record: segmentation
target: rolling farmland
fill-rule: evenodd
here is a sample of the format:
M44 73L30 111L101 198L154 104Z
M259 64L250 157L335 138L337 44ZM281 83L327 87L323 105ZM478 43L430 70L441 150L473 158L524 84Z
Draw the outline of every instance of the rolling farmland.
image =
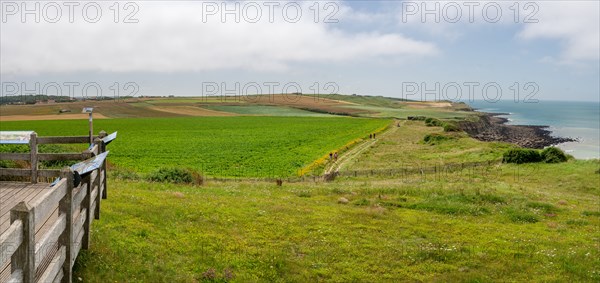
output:
M147 173L161 167L180 167L193 169L209 176L230 177L286 177L295 175L306 165L353 140L367 136L371 132L386 126L391 121L387 120L352 118L278 117L183 117L179 118L111 119L95 120L96 132L102 130L109 132L118 131L119 138L128 141L111 145L111 162L118 167L131 169L140 173ZM79 120L67 121L35 121L3 122L0 130L34 130L40 135L81 135L87 132L87 122Z

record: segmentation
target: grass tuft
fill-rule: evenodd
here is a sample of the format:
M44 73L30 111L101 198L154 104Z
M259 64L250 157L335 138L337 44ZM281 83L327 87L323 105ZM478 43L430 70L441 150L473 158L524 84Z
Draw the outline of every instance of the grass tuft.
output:
M517 223L535 223L539 221L539 217L535 214L529 211L524 209L520 209L512 207L510 207L505 210L506 214L511 221Z

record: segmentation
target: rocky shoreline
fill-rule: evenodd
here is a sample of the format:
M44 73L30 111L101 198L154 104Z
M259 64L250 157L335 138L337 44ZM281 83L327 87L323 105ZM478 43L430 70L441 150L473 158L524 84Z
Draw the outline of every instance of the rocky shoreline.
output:
M515 144L522 147L538 149L566 142L578 141L572 138L551 136L551 131L547 130L548 126L524 125L506 125L508 119L497 116L501 115L509 115L506 113L490 113L480 112L479 121L475 122L468 121L464 121L459 124L460 128L474 138L483 141L501 141Z

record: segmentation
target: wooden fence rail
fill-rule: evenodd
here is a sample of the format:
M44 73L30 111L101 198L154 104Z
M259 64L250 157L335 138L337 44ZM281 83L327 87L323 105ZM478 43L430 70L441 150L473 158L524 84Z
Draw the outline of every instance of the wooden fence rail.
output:
M58 170L37 170L38 160L82 160L97 156L104 152L106 147L101 138L107 135L103 132L94 142L94 146L82 153L72 154L38 154L37 144L60 143L89 143L89 137L39 137L34 133L30 137L31 154L1 153L0 159L9 160L26 160L31 162L31 169L0 169L0 176L31 176L31 184L37 183L39 177L60 177L59 181L48 185L43 194L28 202L21 201L10 210L10 226L4 231L0 231L0 275L4 266L10 266L8 277L4 279L0 276L0 282L72 282L72 269L80 249L89 249L90 239L90 230L93 219L99 219L101 199L106 197L106 162L102 159L102 164L96 169L84 175L81 181L77 182L76 178L80 174L69 167Z

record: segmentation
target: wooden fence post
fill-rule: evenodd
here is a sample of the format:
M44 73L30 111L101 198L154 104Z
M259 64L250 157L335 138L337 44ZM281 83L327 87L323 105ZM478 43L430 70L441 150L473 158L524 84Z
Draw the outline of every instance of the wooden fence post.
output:
M23 278L23 283L33 283L35 279L35 236L34 211L26 203L22 201L13 208L10 213L12 223L18 220L22 221L23 225L23 239L21 244L11 258L11 271L22 270Z
M104 173L101 181L102 185L99 189L99 195L100 193L102 199L107 199L107 182L106 159L102 164L101 168L100 173ZM100 140L99 147L99 153L102 153L106 151L106 145L104 141ZM99 133L99 137L102 138L107 136L107 134L104 130ZM98 201L98 205L99 207L99 203Z
M100 217L100 212L101 200L106 198L105 195L105 188L106 184L105 179L106 175L105 166L106 162L105 160L98 170L97 177L95 180L91 180L92 192L96 187L97 191L96 200L96 205L94 213L94 218L98 220ZM98 154L103 153L105 145L102 140L97 138L94 142L98 146L98 150L99 150ZM104 177L101 175L104 171ZM95 181L98 180L98 182Z
M64 213L66 217L66 226L62 235L60 236L59 241L60 246L64 246L66 251L66 256L63 265L63 282L70 283L72 282L72 267L73 258L72 251L74 238L73 233L73 205L72 201L74 184L73 183L73 171L68 167L61 170L61 178L66 179L67 191L63 199L60 201L59 208L60 214Z
M34 131L30 136L29 147L30 145L30 151L31 157L30 155L31 171L31 182L33 183L37 183L38 171L37 173L38 167L38 156L37 135Z
M93 189L93 185L90 179L86 185L85 190L86 188L87 193L82 203L82 207L86 208L86 216L85 214L86 219L83 225L84 233L82 240L82 249L86 250L89 248L90 238L91 223L92 219L91 220L92 213L98 213L91 211L91 206L93 201L91 196ZM96 206L96 211L98 211L99 206ZM82 215L79 216L82 217Z
M91 112L89 112L89 116L88 120L89 124L89 143L92 144L93 144L93 113Z

